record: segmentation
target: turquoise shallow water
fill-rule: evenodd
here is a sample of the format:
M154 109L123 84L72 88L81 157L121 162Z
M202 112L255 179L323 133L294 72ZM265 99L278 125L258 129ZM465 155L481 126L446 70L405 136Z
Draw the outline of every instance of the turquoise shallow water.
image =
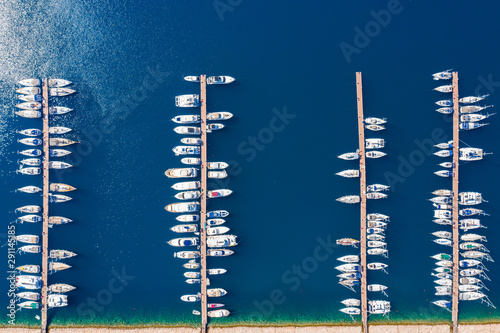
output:
M209 159L230 161L233 166L229 180L209 186L230 188L235 192L227 199L210 202L211 209L229 209L228 225L241 240L233 257L211 259L211 267L226 267L229 273L212 278L212 285L229 291L222 301L234 315L212 324L266 324L351 323L350 319L339 312L341 300L355 295L336 283L336 258L354 251L347 248L321 248L318 261L316 248L330 239L358 236L359 208L334 202L339 196L357 193L357 182L335 176L335 172L355 166L335 156L357 148L355 71L363 71L365 115L388 117L387 131L372 136L386 138L388 158L368 161L368 183L386 183L391 175L402 175L387 200L370 203L369 209L392 216L388 234L390 275L374 272L368 282L387 284L392 305L391 322L448 322L451 315L429 304L433 300L432 255L443 250L432 242L429 233L439 229L431 223L432 209L426 200L434 189L449 186L450 182L432 175L440 159L427 155L412 168L406 165L439 128L450 138L452 126L432 110L440 95L431 90L435 85L429 74L452 67L460 72L460 94L491 93L487 104L498 104L498 42L484 38L498 30L497 5L458 3L453 7L402 2L385 26L367 42L356 39L356 27L374 26L374 12L387 8L387 3L346 4L311 3L307 4L234 2L221 18L212 3L144 1L125 2L119 5L109 2L42 1L36 6L25 4L3 4L0 22L4 42L0 47L1 89L0 146L0 215L4 222L3 239L9 222L16 218L9 212L22 205L41 203L40 197L9 192L25 184L41 184L41 180L15 174L18 145L15 130L40 126L39 121L14 118L14 83L24 77L64 77L74 82L78 93L59 102L76 110L53 121L75 129L68 137L84 141L67 161L75 165L71 172L50 174L54 179L77 186L73 201L51 207L51 213L75 219L73 224L51 230L50 248L67 248L80 254L68 262L74 268L50 276L50 282L66 282L79 287L69 295L70 307L50 311L52 324L197 325L197 318L190 314L194 306L181 302L179 296L197 291L184 283L182 263L165 242L175 236L168 230L176 220L162 208L175 200L171 181L163 175L165 169L181 165L170 149L180 142L170 118L189 111L174 108L174 95L198 92L198 86L183 81L182 76L201 73L233 75L238 83L224 87L209 87L208 96L209 111L226 110L236 114L224 130L209 136ZM493 154L483 161L461 167L461 188L480 191L489 202L483 207L491 216L483 220L491 254L496 260L500 249L494 241L500 231L497 224L498 154ZM466 143L497 153L498 123L493 116L490 126L462 136ZM460 316L465 321L498 321L500 314L478 303L461 303ZM494 304L500 304L496 263L489 264L488 296ZM349 64L340 49L341 42L358 47ZM35 324L33 311L17 313L17 324ZM17 265L41 261L38 255L24 255L15 259ZM19 233L38 233L39 225L18 225ZM0 268L6 272L6 247ZM0 286L6 292L9 286L3 279ZM7 323L7 315L1 315L0 323ZM5 293L0 302L8 305ZM376 323L388 320L371 317Z

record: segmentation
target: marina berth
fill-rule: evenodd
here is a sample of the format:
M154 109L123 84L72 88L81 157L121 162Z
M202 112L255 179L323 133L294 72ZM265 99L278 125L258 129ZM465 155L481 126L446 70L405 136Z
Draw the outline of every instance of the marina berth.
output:
M175 184L170 187L174 189L175 190L192 190L199 189L200 187L200 182L198 181L189 181L187 182L180 182Z
M185 80L189 82L200 82L200 76L185 76L184 79Z
M462 130L471 130L480 128L484 126L489 125L488 123L467 122L466 122L462 122L461 124L460 122L459 128Z
M70 151L63 149L50 149L49 152L49 156L52 157L62 157L71 154L71 151Z
M215 130L219 130L224 128L226 126L223 124L217 123L213 123L211 124L207 124L206 129L207 127L207 133L210 133Z
M214 256L219 257L228 256L234 254L234 251L227 249L207 249L207 256Z
M181 215L176 217L176 220L182 222L196 222L200 220L200 216L195 214L187 214L185 215Z
M38 87L23 87L16 90L16 93L20 94L29 95L37 95L41 94L41 89Z
M199 158L186 157L181 159L181 163L188 165L200 165L201 163L201 159Z
M444 85L442 86L441 86L434 88L434 90L439 92L446 93L452 92L453 86L454 85Z
M34 137L42 135L42 131L38 129L24 129L26 130L17 131L17 133L27 136L31 136Z
M200 252L198 251L182 251L174 253L174 257L182 259L196 259L200 257Z
M182 138L180 139L181 143L188 145L196 145L198 146L202 144L202 140L200 138L190 137L185 137L187 138ZM199 158L197 159L201 161Z
M233 114L229 112L213 112L215 113L211 113L207 114L207 120L215 121L218 120L227 120L232 118L233 116Z
M366 139L365 142L365 148L368 149L375 149L384 148L385 144L385 140L384 139L376 138L372 138L370 139Z
M30 244L37 244L39 241L39 236L35 235L23 234L25 235L16 235L16 241L19 242Z
M207 194L207 198L217 198L229 196L232 192L232 190L226 189L221 189L219 190L208 191Z
M462 98L459 99L459 102L463 104L470 104L478 102L484 99L490 95L488 94L480 96L470 96Z
M72 129L67 127L57 126L55 127L49 127L49 134L64 134L72 131Z
M220 235L226 233L230 230L230 228L222 226L223 227L207 227L206 229L207 235L211 236L216 235Z
M176 123L185 124L200 123L201 119L202 118L198 115L178 115L180 116L173 117L171 120Z
M199 146L177 146L172 149L176 156L181 155L199 155L201 151Z
M213 218L226 217L229 215L229 212L225 210L218 210L214 211L211 211L207 212L206 216L209 218Z
M354 178L359 177L359 170L355 169L347 169L349 170L344 170L340 172L337 172L336 175L337 175L348 178Z
M436 104L443 107L448 107L453 105L453 101L451 100L439 100L441 101L437 101Z
M76 190L76 188L70 185L61 183L51 183L49 186L50 191L57 192L68 192Z
M21 109L28 110L39 110L42 108L42 104L39 102L34 101L32 102L24 102L16 105L16 107Z
M55 106L53 107L49 107L49 114L52 115L60 115L68 113L74 110L72 109L67 107Z
M220 218L216 218L214 219L210 219L206 220L207 227L208 226L215 226L220 225L225 223L225 220Z
M436 109L436 111L442 114L452 114L453 112L453 108L451 107L444 107Z
M16 97L20 100L27 102L42 102L43 99L41 95L35 94L21 94Z
M222 179L227 177L227 172L224 170L220 171L208 171L207 176L212 179Z
M200 99L199 95L195 94L188 94L184 95L180 95L175 97L175 105L178 107L199 107L200 105Z
M16 140L20 143L31 146L37 146L42 145L43 141L41 139L35 138L25 138L21 139Z
M183 200L192 200L197 199L201 197L201 192L199 191L184 191L186 192L181 192L176 194L175 197L176 199Z
M65 217L57 216L52 216L50 217L49 218L49 223L48 221L49 227L52 227L54 225L60 225L70 223L74 221L70 219Z
M215 84L227 84L231 83L235 81L235 78L234 78L230 76L211 76L206 79L206 84L210 85Z
M199 238L195 237L192 237L188 238L176 238L169 241L168 242L169 245L177 247L197 246L199 243Z
M68 163L60 161L51 161L47 164L49 165L49 169L66 169L72 167L72 165Z
M18 155L19 154L26 156L40 156L42 154L41 150L37 149L27 149L29 150L18 151Z
M196 224L182 224L180 225L176 225L169 229L172 231L178 233L199 232L198 231L198 225Z
M63 79L59 79L55 78L57 79L48 79L48 87L54 88L59 87L64 87L71 84L73 82Z
M56 96L54 97L60 96L60 97L69 95L75 93L76 93L76 91L72 89L63 87L57 88L50 88L49 91L49 95L52 96Z
M357 160L361 157L360 156L358 151L354 152L345 153L340 155L338 155L338 158L345 160Z
M174 128L174 131L179 134L194 135L199 135L201 134L201 130L200 127L186 126L179 126Z
M29 300L36 301L40 299L40 293L36 292L21 292L16 294L16 297L20 299L25 299Z
M470 105L466 106L461 106L460 109L460 113L473 113L478 112L490 107L493 107L493 105L483 106Z
M200 203L198 202L182 202L180 203L173 203L166 206L165 209L170 212L175 213L195 212L199 211L200 207Z
M381 125L365 125L365 128L372 131L378 131L385 130L385 127Z
M27 87L37 87L41 85L41 80L39 79L29 78L31 79L24 79L17 82L20 85Z
M199 169L195 168L172 168L174 169L169 169L165 171L165 175L169 178L194 178L198 176L198 173ZM184 185L180 185L179 187L183 186ZM189 185L188 183L186 186Z
M51 259L58 260L71 258L77 255L77 254L71 251L65 250L50 250L49 254L49 258Z
M35 119L37 118L41 118L42 113L39 111L26 110L22 110L20 111L16 111L15 114L22 117L27 118L31 118Z
M207 165L207 169L213 170L216 169L226 169L229 165L228 163L224 162L208 162Z
M491 113L493 114L488 114L484 115L480 114L465 114L460 116L460 121L463 122L477 122L488 118L491 116L495 115L497 113Z
M453 70L451 69L444 71L433 74L432 73L433 79L434 80L447 80L452 78L452 73L449 71Z
M381 125L387 123L387 119L385 118L384 118L369 117L364 119L364 123L370 125Z
M360 196L358 195L347 195L349 196L344 196L337 199L336 200L343 203L354 204L359 203L360 201Z
M18 173L20 173L26 175L39 175L41 174L41 170L40 168L32 167L28 167L26 168L22 168L16 171Z

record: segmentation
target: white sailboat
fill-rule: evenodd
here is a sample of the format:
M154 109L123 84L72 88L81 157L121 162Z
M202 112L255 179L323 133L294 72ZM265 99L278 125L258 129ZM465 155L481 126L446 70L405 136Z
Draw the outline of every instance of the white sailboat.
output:
M452 76L451 69L448 69L448 70L432 74L433 78L433 80L447 80L452 78Z
M490 107L493 107L493 105L484 106L468 105L466 106L461 106L460 108L460 112L463 113L473 113L481 111Z
M344 160L355 160L359 159L360 156L358 151L354 152L350 152L339 155L337 157Z
M463 104L470 104L478 102L484 99L490 95L488 94L480 96L472 96L464 97L459 99L459 102Z
M349 169L338 172L337 171L336 175L348 178L354 178L359 177L359 170L357 169Z
M434 90L439 92L446 93L452 92L453 88L453 85L444 85L442 86L441 86L434 88Z
M365 124L377 125L381 125L387 123L387 119L385 118L367 117L369 118L365 118L364 121Z

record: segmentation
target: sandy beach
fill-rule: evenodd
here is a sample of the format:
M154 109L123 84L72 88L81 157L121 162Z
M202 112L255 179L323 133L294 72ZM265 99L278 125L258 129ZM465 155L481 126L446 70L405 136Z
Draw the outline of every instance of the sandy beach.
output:
M235 327L214 327L208 329L208 333L361 333L361 328L358 326L313 326L291 327L260 327L239 326ZM174 328L90 328L55 328L49 329L49 333L129 333L133 332L144 333L198 333L202 330L198 328L188 328L184 327ZM450 333L450 325L372 325L368 328L370 333ZM480 325L459 325L459 333L495 333L500 332L500 324L482 324ZM14 328L1 328L2 333L32 333L39 332L39 329Z

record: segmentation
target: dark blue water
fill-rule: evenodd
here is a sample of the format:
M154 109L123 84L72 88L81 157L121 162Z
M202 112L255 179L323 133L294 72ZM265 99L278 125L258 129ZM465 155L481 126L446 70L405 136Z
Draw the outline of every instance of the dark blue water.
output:
M195 307L180 301L180 295L197 292L195 287L184 284L182 263L165 242L176 236L168 230L177 221L162 208L175 200L171 181L162 174L168 168L182 165L170 150L180 142L170 118L195 111L174 108L174 95L199 92L199 86L183 81L182 76L203 73L233 75L238 83L222 87L208 87L208 111L229 111L235 114L225 129L209 136L209 160L231 161L233 168L229 179L209 186L233 189L233 196L210 203L210 209L229 209L227 224L240 240L235 256L210 259L210 266L228 268L226 275L211 277L212 286L225 288L230 293L221 300L234 315L213 323L347 323L351 320L339 312L341 300L355 295L336 283L335 259L354 250L323 245L340 237L359 237L359 207L340 204L334 199L358 192L358 182L334 176L338 171L356 166L335 156L357 148L355 71L363 71L365 115L388 117L387 131L366 136L386 138L386 158L368 161L368 183L386 183L395 178L389 200L369 203L369 211L391 215L387 238L390 252L388 276L378 271L369 275L368 282L388 285L393 321L450 321L450 315L430 304L434 298L431 255L444 250L432 242L430 232L443 229L432 223L432 207L426 200L434 189L451 187L451 181L432 175L441 161L426 149L436 128L451 138L451 123L433 111L435 101L444 95L431 91L436 85L429 74L452 67L460 72L460 95L491 93L486 103L498 105L499 45L491 38L498 29L498 5L455 2L453 7L409 2L329 3L317 2L291 5L284 1L257 4L245 1L215 8L212 2L129 1L119 5L112 2L43 1L36 4L2 4L0 59L1 76L0 161L2 244L15 207L42 203L39 196L10 192L17 187L41 183L40 178L16 175L19 145L16 130L42 126L40 121L14 117L14 82L27 77L61 77L73 81L79 94L58 100L58 104L76 109L70 114L53 119L51 123L74 128L67 137L83 141L67 161L76 166L69 172L51 173L51 178L78 187L71 202L51 205L51 214L70 217L76 222L50 230L50 248L65 248L80 254L67 262L74 268L50 276L50 283L63 282L78 286L69 296L70 306L49 312L53 324L197 324L198 318L190 314ZM482 206L491 216L483 219L492 257L499 259L497 216L499 155L490 155L484 160L461 167L461 189L480 191L489 202ZM461 136L467 144L497 153L499 121L493 116L489 126ZM461 302L460 318L470 321L497 321L500 313L476 302ZM494 304L500 304L498 264L489 264L488 296ZM17 314L16 322L36 324L35 313L25 310ZM17 225L17 233L40 233L41 225ZM16 265L40 262L40 255L17 256ZM7 271L7 249L3 247L0 271ZM367 37L358 36L357 28L368 31ZM3 279L0 288L7 293L8 283ZM393 12L389 16L379 12L388 8ZM0 321L7 323L6 311ZM340 45L350 54L346 58ZM0 301L7 306L7 296Z

